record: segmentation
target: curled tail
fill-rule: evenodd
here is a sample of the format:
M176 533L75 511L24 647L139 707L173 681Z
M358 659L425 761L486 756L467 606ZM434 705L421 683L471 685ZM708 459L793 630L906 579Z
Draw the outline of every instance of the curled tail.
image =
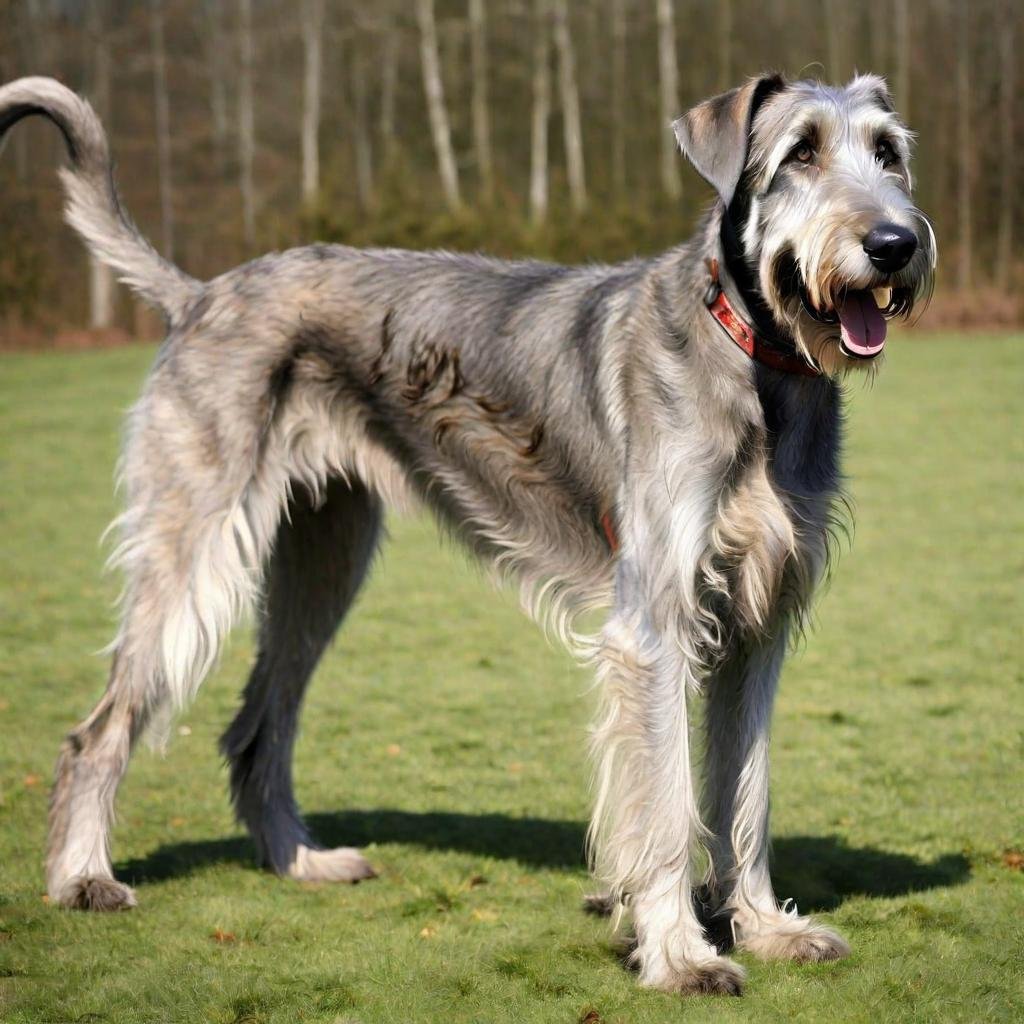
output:
M200 283L163 258L141 234L123 209L115 186L107 136L90 104L53 78L26 77L0 87L0 137L19 120L30 115L43 115L60 128L68 148L71 166L59 172L67 194L65 213L68 223L83 236L93 255L113 268L122 281L163 312L170 322L177 320L202 289Z

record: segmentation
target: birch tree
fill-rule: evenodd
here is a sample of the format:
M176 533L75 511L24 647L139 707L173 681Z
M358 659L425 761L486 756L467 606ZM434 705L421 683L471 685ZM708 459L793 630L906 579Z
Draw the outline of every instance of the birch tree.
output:
M895 100L902 117L908 121L910 116L910 42L909 0L894 0L895 42Z
M152 66L155 112L155 126L157 146L158 181L160 202L163 252L168 259L173 260L175 239L171 143L167 83L163 0L150 0L150 27Z
M247 248L251 249L255 243L255 206L253 169L255 152L255 135L253 93L253 73L254 51L251 0L237 0L239 61L238 108L239 184L242 202L243 226L243 236Z
M627 65L626 60L627 25L624 0L611 0L612 78L611 110L612 132L612 178L615 194L621 195L625 192L626 184L625 98Z
M111 110L111 67L106 18L106 0L90 0L88 12L88 25L92 54L92 77L91 102L104 125L110 130ZM114 308L114 277L109 267L90 253L89 262L89 289L90 327L94 329L106 329L112 325Z
M361 206L366 211L374 205L373 159L368 110L368 94L365 49L361 46L355 45L349 61L352 85L353 113L353 139L355 154L357 192Z
M676 49L674 12L672 0L656 0L658 36L660 102L659 135L661 150L661 175L663 188L669 199L678 200L682 193L679 165L674 135L669 126L679 113L678 82L678 69Z
M959 250L958 254L957 285L961 291L967 291L971 284L973 256L973 229L971 200L972 142L972 130L970 112L971 97L969 28L971 21L971 12L964 5L958 12L956 28L957 49L956 66L956 84L958 169L957 200Z
M462 207L457 166L451 141L451 133L439 63L437 34L433 0L416 0L416 9L420 40L420 50L423 80L434 147L446 203L450 211L459 211Z
M871 61L871 70L880 74L887 74L888 42L892 30L887 11L889 0L872 0L867 10L869 21L869 30Z
M302 203L308 210L314 206L320 189L319 133L321 104L322 56L322 40L324 28L324 11L323 0L302 0L301 19L304 61L302 121L301 119Z
M996 253L996 284L1003 291L1009 286L1013 260L1013 237L1015 202L1015 160L1014 101L1016 84L1015 47L1015 0L1004 0L1001 18L997 21L999 40L999 80L1000 86L999 109L1000 153L999 163L1000 175Z
M209 98L212 127L213 146L219 168L223 173L227 160L228 111L224 61L225 41L223 0L206 0L204 7L205 20L204 33L207 70L209 81Z
M484 0L469 0L469 14L472 80L472 119L474 143L483 196L488 203L493 199L494 183L488 96L488 56Z
M718 0L719 37L718 56L718 78L720 91L725 91L735 84L732 80L732 38L734 31L734 5L733 0Z
M559 87L562 110L567 173L572 208L577 214L586 208L587 198L579 95L572 38L569 21L567 0L553 0L553 26L555 43L558 55Z
M382 30L381 48L380 132L385 166L390 166L393 162L397 146L395 113L398 78L399 38L395 25L393 9L388 9L385 18Z
M549 0L534 0L534 37L532 91L530 208L531 221L536 225L546 220L549 198L548 175L548 136L551 102L550 47L550 13Z
M827 40L827 77L832 81L838 83L844 80L845 73L845 41L848 34L847 17L848 5L846 0L825 0L825 24Z

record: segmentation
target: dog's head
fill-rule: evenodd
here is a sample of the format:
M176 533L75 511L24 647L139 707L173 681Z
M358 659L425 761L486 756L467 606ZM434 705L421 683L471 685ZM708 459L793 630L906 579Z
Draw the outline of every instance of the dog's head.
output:
M887 319L909 316L916 301L930 294L936 253L935 238L928 220L914 204L909 164L912 136L895 111L886 83L875 75L861 75L842 88L809 81L788 82L777 76L762 77L700 104L673 124L682 151L720 194L754 284L779 328L792 336L798 348L826 372L833 374L870 363L883 349Z

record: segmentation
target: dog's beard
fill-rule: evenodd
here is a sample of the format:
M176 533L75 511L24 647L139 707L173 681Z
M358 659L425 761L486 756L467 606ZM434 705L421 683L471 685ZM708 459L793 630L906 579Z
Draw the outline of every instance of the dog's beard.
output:
M806 281L791 250L786 250L773 258L762 257L759 262L761 290L767 305L780 327L792 337L798 350L826 374L835 375L866 368L876 363L884 348L888 321L898 317L905 319L912 313L917 295L928 286L920 277L914 285L906 282L913 279L907 274L894 275L892 279L872 288L854 287L831 265L819 279Z

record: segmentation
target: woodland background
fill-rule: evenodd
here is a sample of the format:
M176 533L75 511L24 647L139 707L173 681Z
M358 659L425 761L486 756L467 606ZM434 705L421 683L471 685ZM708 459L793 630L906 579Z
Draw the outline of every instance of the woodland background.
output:
M938 297L926 317L930 324L1012 324L1020 320L1022 211L1018 150L1024 108L1016 48L1022 34L1024 3L1005 0L419 0L0 0L0 80L31 73L54 75L90 97L110 132L126 207L160 250L198 277L209 277L260 251L317 239L364 245L439 246L570 260L613 260L666 247L687 236L709 193L675 150L668 122L693 103L765 69L842 81L859 69L886 75L900 109L920 138L916 163L919 203L935 222L941 252ZM78 240L60 222L60 194L54 169L63 156L58 134L46 123L24 123L0 146L0 347L67 341L67 327L93 327L77 336L84 345L121 333L156 335L158 327L85 256Z

